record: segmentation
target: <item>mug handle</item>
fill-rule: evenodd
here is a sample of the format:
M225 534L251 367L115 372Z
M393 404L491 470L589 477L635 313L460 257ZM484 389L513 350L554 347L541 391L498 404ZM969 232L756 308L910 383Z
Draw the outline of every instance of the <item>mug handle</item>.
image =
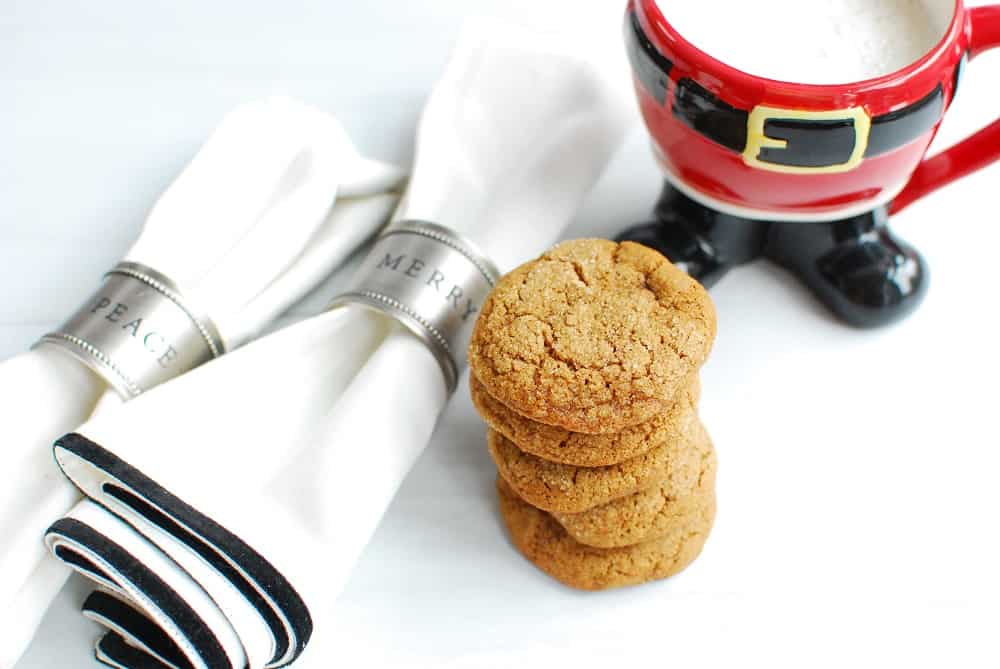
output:
M1000 118L988 126L957 144L931 158L924 160L918 167L905 187L890 205L890 214L898 213L915 201L944 186L984 167L1000 158ZM969 47L969 61L988 49L1000 47L1000 4L969 8L969 18L971 37Z

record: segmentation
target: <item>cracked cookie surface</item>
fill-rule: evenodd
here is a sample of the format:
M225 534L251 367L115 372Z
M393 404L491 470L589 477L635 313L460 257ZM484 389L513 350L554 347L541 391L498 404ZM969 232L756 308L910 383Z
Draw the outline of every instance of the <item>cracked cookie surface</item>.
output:
M624 547L668 536L686 517L704 513L714 502L717 463L714 448L702 452L701 473L697 480L691 481L691 486L679 489L668 481L598 507L576 514L552 514L553 518L579 543L602 548Z
M503 277L484 303L472 335L469 351L469 367L488 393L518 413L539 422L582 433L603 434L617 432L667 411L679 387L703 364L710 351L717 330L714 307L703 287L652 249L631 242L585 239L561 243L539 258L525 264Z
M638 584L671 576L686 568L698 557L711 530L715 513L715 502L713 494L702 512L680 517L668 534L657 539L622 548L595 548L577 542L548 514L527 504L513 492L502 478L497 479L500 511L514 545L525 557L543 571L567 586L587 590L600 590Z
M500 475L523 500L538 508L555 513L580 513L650 487L659 482L673 490L690 490L701 475L703 453L712 448L708 436L696 415L691 414L687 424L681 427L682 438L667 442L648 452L624 462L604 467L585 468L548 461L523 451L497 431L488 428L487 445Z
M598 467L620 463L645 453L669 441L683 438L681 426L689 425L694 414L700 393L700 386L697 375L693 375L680 389L668 409L639 424L611 434L589 434L573 432L560 427L547 425L520 415L489 394L474 376L470 378L470 391L475 408L486 423L524 451L553 462L583 467Z

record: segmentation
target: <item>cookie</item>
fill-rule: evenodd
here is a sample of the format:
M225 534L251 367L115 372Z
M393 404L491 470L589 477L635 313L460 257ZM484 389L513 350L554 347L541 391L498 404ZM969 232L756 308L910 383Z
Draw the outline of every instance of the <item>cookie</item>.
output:
M715 478L717 463L713 448L702 453L701 474L688 489L678 489L669 482L663 482L628 496L578 514L551 514L575 541L594 547L611 548L628 546L668 536L685 517L703 512L706 506L714 500Z
M711 444L698 418L693 413L687 424L681 427L683 438L667 442L646 453L624 462L604 467L585 468L548 461L523 451L498 432L490 429L487 434L487 444L501 476L522 499L534 506L547 511L559 513L579 513L624 497L662 482L673 490L691 489L701 474L702 452L711 449Z
M594 435L574 432L537 422L518 414L488 394L476 377L470 377L470 389L473 402L479 414L488 425L514 443L522 450L550 461L582 467L598 467L620 463L645 453L669 441L675 441L682 438L678 427L689 423L700 395L700 385L696 374L683 385L668 410L640 424L626 428L622 432L603 435Z
M667 411L679 387L703 364L711 349L717 327L713 304L703 287L654 250L631 242L586 239L562 243L502 278L484 302L472 335L468 356L471 371L489 394L527 418L575 432L606 435L639 424Z
M638 584L675 575L689 565L698 557L711 530L715 513L714 494L700 512L679 518L669 533L657 539L628 547L614 548L595 548L577 542L548 514L531 506L519 498L502 479L498 479L500 511L514 545L530 561L543 571L568 586L586 590L600 590Z

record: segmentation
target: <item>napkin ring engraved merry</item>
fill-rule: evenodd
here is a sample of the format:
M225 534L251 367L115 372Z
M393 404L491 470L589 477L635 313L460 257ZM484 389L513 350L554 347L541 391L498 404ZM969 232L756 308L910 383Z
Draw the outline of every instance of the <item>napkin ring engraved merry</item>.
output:
M360 304L389 315L417 335L431 350L441 366L449 392L454 392L466 360L466 348L480 307L500 276L494 264L470 242L444 226L423 221L402 221L393 224L378 238L347 291L333 300L331 308L352 304Z
M57 330L42 337L35 346L54 346L68 352L98 373L124 398L131 399L159 384L178 376L224 353L226 346L211 319L193 310L170 279L149 267L138 263L122 262L105 275L105 281L99 290Z

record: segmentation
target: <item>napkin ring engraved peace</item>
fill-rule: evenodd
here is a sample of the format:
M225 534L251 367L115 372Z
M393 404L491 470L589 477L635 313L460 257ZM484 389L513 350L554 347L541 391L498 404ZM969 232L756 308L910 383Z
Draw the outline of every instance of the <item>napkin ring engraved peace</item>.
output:
M42 337L35 346L53 346L69 353L99 374L124 398L131 399L159 384L178 376L224 353L224 342L210 319L194 310L171 279L140 263L122 262L106 274L104 283L94 296L89 300L57 330Z
M376 241L348 290L333 300L331 308L349 304L360 304L391 316L416 335L430 348L441 366L449 393L454 391L466 359L466 348L481 305L501 275L498 269L476 246L447 227L423 221L400 221L391 225Z
M652 222L630 228L619 237L657 248L710 288L732 267L762 257L790 271L842 320L857 327L879 327L907 316L919 305L926 291L927 275L922 256L890 232L888 218L919 198L1000 158L1000 120L935 157L926 158L927 150L954 97L967 61L1000 44L1000 5L967 8L961 0L926 0L921 3L828 3L819 9L810 3L764 2L754 26L741 31L720 25L692 4L657 0L630 0L626 14L625 33L639 104L666 182ZM730 3L735 13L752 11L759 3ZM833 21L815 12L835 12ZM824 72L823 79L809 78L816 71ZM729 24L745 25L734 15Z

